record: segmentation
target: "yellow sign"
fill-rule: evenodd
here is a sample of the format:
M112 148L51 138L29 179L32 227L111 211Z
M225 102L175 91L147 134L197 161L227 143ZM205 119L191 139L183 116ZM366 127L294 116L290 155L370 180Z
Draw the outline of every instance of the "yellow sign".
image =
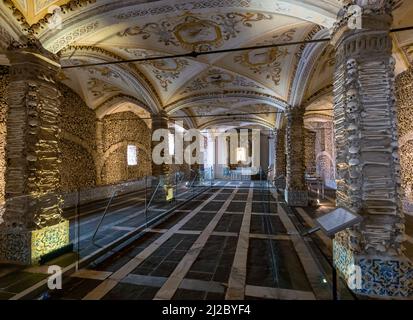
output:
M171 188L165 187L167 188L166 191L167 191L166 194L167 194L166 196L166 200L169 201L173 200L174 196L174 192L173 188Z

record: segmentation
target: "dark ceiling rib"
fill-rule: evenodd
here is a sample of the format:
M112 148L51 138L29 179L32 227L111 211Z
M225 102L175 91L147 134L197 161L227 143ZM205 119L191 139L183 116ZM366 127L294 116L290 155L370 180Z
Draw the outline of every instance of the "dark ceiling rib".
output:
M315 39L302 41L283 43L279 43L264 45L254 46L235 48L201 52L195 52L195 51L182 54L171 55L165 56L158 56L152 57L125 60L121 60L106 62L85 64L75 65L62 66L62 69L69 69L86 67L108 65L120 64L138 62L144 62L167 59L184 58L188 57L191 58L195 58L199 56L226 53L250 50L262 49L279 47L299 45L306 44L327 42L331 40L331 38L323 38L321 39ZM392 33L401 32L406 31L413 30L413 26L408 26L410 27L396 28L389 31Z

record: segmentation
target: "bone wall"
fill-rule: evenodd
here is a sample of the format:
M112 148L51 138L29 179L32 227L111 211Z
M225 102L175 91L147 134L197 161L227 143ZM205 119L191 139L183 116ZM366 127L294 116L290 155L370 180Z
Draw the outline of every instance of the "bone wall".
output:
M304 135L305 140L304 144L305 164L305 172L308 173L314 173L316 169L316 154L315 150L316 138L316 133L311 131L305 128Z
M308 202L308 194L304 176L305 166L304 130L303 113L304 108L294 107L296 108L289 107L286 114L287 118L286 135L285 144L286 142L286 180L285 199L288 204L292 206L307 206Z
M138 116L131 112L122 112L105 116L102 121L103 129L103 163L101 171L101 180L103 184L111 184L132 179L137 179L151 174L151 132L143 120L141 120ZM132 144L136 146L138 151L138 166L127 166L127 144Z
M398 128L399 134L400 154L401 176L401 186L402 194L404 198L405 211L409 212L413 212L413 69L411 66L408 70L398 75L396 79L396 93L398 108Z
M0 66L0 203L1 205L4 201L5 177L6 164L5 157L6 135L6 125L7 103L7 87L9 79L9 68L5 66ZM0 224L1 222L1 215L0 217Z
M61 159L60 167L61 177L61 191L72 191L79 188L87 188L95 186L96 182L96 172L95 157L96 143L95 135L96 121L95 112L88 107L78 95L64 84L60 84L59 89L62 95L61 113L61 133L59 143L60 143Z

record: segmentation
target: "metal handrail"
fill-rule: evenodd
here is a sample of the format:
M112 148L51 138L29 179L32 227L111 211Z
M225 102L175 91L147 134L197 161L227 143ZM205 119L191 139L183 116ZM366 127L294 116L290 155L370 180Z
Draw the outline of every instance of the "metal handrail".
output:
M190 185L190 189L192 189L193 185L195 182L195 181L199 174L197 171L190 169L195 172L195 175Z
M178 181L176 181L176 186L177 188L179 184L184 180L185 176L185 174L181 174L183 175L179 178L178 177ZM175 175L179 174L180 173L182 172L176 172Z
M117 190L114 190L109 201L108 202L105 208L105 210L98 224L92 237L92 243L96 244L95 243L95 238L100 227L105 217L112 202L112 201L116 194L119 190L115 189Z
M161 180L160 179L156 187L154 192L152 194L150 199L148 203L145 207L145 217L147 216L147 212L155 196L157 191L159 188L161 184Z

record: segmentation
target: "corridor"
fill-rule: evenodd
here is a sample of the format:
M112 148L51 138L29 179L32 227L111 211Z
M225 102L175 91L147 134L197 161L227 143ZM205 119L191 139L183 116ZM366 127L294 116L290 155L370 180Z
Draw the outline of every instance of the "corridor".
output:
M413 1L399 0L71 0L0 0L0 300L136 300L155 300L160 305L170 300L220 301L257 300L412 300L413 292Z

